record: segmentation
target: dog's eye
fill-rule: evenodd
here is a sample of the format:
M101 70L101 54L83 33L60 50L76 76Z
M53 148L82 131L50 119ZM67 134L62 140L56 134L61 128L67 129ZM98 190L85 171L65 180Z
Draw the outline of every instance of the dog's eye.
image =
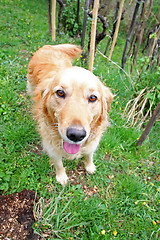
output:
M97 99L98 98L94 95L91 95L89 98L89 102L95 102Z
M58 97L65 98L65 92L62 90L57 90L56 93Z

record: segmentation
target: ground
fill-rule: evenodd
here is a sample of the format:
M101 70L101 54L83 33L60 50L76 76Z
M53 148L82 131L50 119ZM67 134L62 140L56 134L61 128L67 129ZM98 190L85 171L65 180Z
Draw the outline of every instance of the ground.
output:
M34 233L32 226L36 220L35 221L36 216L34 216L34 201L37 202L35 192L30 190L25 189L18 193L0 196L0 240L10 240L8 239L17 240L39 240L43 239L38 235ZM82 164L77 165L77 170L68 170L68 174L71 184L75 185L80 184L82 189L86 196L86 200L90 195L91 196L99 192L97 185L92 188L87 185L85 179L86 173L84 168ZM81 179L79 180L80 175Z
M33 211L33 203L35 199L35 192L30 190L25 189L19 193L12 194L4 196L4 195L0 196L0 239L7 240L11 239L14 240L37 240L42 239L42 238L33 232L33 230L32 225L33 225L35 221Z

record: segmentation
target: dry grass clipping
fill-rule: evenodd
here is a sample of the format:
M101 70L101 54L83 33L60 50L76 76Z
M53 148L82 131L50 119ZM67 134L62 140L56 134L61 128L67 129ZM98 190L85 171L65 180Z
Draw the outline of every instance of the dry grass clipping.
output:
M153 106L156 94L155 87L154 87L151 89L150 90L146 88L142 89L138 95L133 99L132 99L127 103L125 108L124 110L123 117L127 117L127 126L132 127L136 126L137 125L140 129L147 120L149 116L150 118L152 115L152 106ZM152 102L148 100L147 95L150 93L154 93L153 98Z

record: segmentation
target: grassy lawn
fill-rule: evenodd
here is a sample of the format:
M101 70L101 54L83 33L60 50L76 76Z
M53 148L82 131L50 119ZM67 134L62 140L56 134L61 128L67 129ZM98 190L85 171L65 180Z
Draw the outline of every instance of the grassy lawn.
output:
M26 95L26 76L28 63L34 51L46 44L53 44L48 33L48 25L47 4L46 0L38 1L5 0L0 2L0 96L0 192L4 194L18 192L25 188L36 191L40 201L35 207L35 213L37 221L33 226L36 232L44 236L44 239L116 239L120 240L129 239L158 239L160 235L160 141L159 137L160 123L156 123L147 139L139 150L134 146L142 132L137 128L128 127L122 115L126 104L135 93L132 87L136 77L127 75L119 70L118 66L108 62L98 51L94 65L94 72L106 85L110 87L115 95L110 114L111 127L106 132L94 157L97 170L95 174L91 176L85 172L81 163L74 161L65 161L70 181L64 189L55 180L54 169L50 168L48 158L43 152L41 146L41 141L32 118L30 98ZM113 58L116 63L120 64L124 40L118 39ZM57 38L56 43L76 43L67 36ZM105 41L97 48L101 52L105 47ZM77 60L75 64L81 65L81 61ZM80 45L80 39L75 42Z

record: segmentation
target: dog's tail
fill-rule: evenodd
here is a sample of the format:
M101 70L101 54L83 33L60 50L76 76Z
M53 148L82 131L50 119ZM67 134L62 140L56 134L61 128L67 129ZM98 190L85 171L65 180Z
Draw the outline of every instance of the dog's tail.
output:
M27 75L29 92L31 92L35 89L36 85L40 83L41 81L46 79L53 78L56 73L57 72L61 69L67 68L72 66L72 61L80 55L82 51L78 46L70 44L59 44L61 45L56 45L50 46L52 45L46 45L41 48L37 51L36 51L28 65L28 71Z

